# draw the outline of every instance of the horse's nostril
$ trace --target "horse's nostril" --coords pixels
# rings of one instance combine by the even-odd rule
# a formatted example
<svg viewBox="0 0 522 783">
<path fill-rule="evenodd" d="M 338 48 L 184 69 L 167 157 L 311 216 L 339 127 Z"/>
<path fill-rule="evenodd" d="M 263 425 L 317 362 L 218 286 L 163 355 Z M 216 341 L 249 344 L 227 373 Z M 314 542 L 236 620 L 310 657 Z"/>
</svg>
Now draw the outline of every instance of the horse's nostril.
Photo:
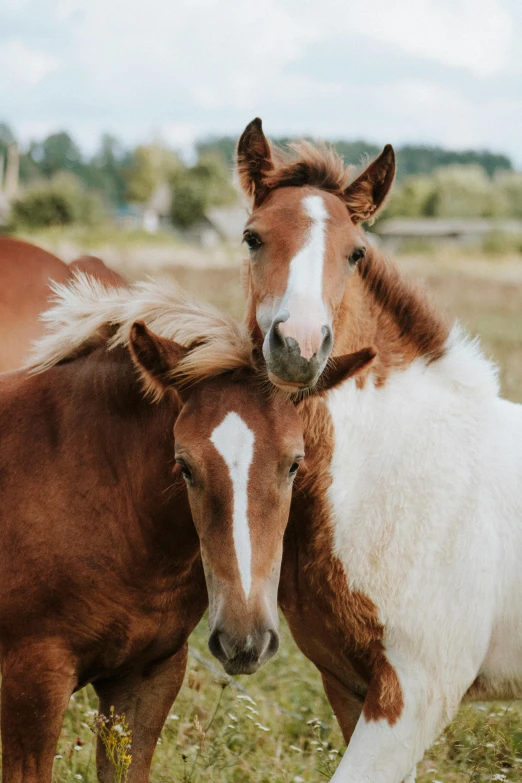
<svg viewBox="0 0 522 783">
<path fill-rule="evenodd" d="M 208 644 L 209 649 L 212 655 L 219 660 L 222 660 L 227 657 L 227 655 L 224 649 L 222 644 L 221 633 L 219 630 L 214 630 L 210 635 L 209 639 Z"/>
</svg>

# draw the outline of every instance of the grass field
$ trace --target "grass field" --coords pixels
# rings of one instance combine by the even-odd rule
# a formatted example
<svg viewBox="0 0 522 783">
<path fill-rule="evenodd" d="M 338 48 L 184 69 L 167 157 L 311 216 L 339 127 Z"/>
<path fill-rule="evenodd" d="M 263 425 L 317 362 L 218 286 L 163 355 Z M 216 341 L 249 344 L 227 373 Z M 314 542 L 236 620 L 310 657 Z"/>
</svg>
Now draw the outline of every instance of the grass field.
<svg viewBox="0 0 522 783">
<path fill-rule="evenodd" d="M 154 761 L 152 780 L 229 783 L 311 783 L 329 779 L 343 751 L 342 737 L 324 695 L 318 674 L 296 649 L 283 623 L 280 653 L 255 676 L 231 681 L 219 674 L 206 648 L 207 630 L 204 620 L 190 639 L 191 651 L 185 683 L 164 729 Z M 425 280 L 434 298 L 451 319 L 457 315 L 466 329 L 481 336 L 485 351 L 500 365 L 503 394 L 522 403 L 522 258 L 475 259 L 446 253 L 420 257 L 409 256 L 399 260 L 408 275 Z M 498 705 L 484 704 L 466 706 L 429 752 L 419 768 L 419 783 L 460 783 L 466 781 L 522 781 L 522 709 L 515 703 Z M 237 251 L 206 258 L 192 249 L 177 248 L 172 252 L 176 265 L 168 263 L 163 245 L 158 256 L 155 249 L 132 251 L 119 250 L 110 257 L 113 264 L 133 278 L 145 273 L 175 277 L 180 283 L 238 315 L 243 311 Z M 95 781 L 94 738 L 88 726 L 96 706 L 90 687 L 73 697 L 60 742 L 55 768 L 55 781 Z"/>
</svg>

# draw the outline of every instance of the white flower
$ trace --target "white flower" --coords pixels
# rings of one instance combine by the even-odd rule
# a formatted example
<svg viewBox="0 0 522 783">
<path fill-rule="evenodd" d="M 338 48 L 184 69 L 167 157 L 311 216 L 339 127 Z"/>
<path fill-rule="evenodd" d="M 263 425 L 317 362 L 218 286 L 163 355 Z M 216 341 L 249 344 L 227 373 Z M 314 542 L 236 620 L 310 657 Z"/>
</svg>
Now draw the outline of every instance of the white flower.
<svg viewBox="0 0 522 783">
<path fill-rule="evenodd" d="M 289 748 L 297 752 L 302 753 L 302 749 L 294 745 L 290 745 Z"/>
<path fill-rule="evenodd" d="M 271 731 L 269 727 L 266 727 L 259 723 L 254 724 L 261 730 L 267 732 Z"/>
<path fill-rule="evenodd" d="M 295 776 L 293 779 L 293 783 L 304 783 L 304 778 L 300 776 Z"/>
<path fill-rule="evenodd" d="M 116 723 L 113 727 L 113 728 L 117 733 L 122 734 L 123 732 L 123 728 L 121 725 L 117 724 Z"/>
<path fill-rule="evenodd" d="M 58 759 L 62 759 L 64 755 L 58 754 L 53 758 Z"/>
<path fill-rule="evenodd" d="M 257 703 L 249 696 L 245 694 L 238 694 L 236 698 L 239 700 L 244 700 L 248 701 L 253 705 L 257 706 Z"/>
<path fill-rule="evenodd" d="M 175 721 L 179 721 L 180 720 L 179 716 L 175 714 L 171 714 L 168 719 L 171 720 Z"/>
</svg>

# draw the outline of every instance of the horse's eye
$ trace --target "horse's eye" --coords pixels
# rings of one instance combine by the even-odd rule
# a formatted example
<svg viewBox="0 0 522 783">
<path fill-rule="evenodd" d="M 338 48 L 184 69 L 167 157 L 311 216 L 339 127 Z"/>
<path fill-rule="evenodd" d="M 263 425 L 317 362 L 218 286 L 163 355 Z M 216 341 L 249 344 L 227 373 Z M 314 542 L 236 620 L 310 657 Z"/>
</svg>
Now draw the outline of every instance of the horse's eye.
<svg viewBox="0 0 522 783">
<path fill-rule="evenodd" d="M 353 251 L 349 257 L 349 262 L 351 266 L 356 266 L 359 261 L 365 256 L 366 252 L 366 248 L 362 247 L 363 248 L 358 248 Z"/>
<path fill-rule="evenodd" d="M 190 483 L 192 480 L 192 475 L 190 470 L 184 461 L 180 459 L 175 460 L 180 466 L 182 475 L 186 482 Z"/>
<path fill-rule="evenodd" d="M 291 477 L 295 476 L 299 468 L 300 460 L 299 461 L 295 461 L 290 468 L 289 473 L 289 477 Z"/>
<path fill-rule="evenodd" d="M 246 231 L 243 236 L 243 239 L 250 251 L 257 250 L 262 244 L 260 237 L 255 233 L 250 231 Z"/>
</svg>

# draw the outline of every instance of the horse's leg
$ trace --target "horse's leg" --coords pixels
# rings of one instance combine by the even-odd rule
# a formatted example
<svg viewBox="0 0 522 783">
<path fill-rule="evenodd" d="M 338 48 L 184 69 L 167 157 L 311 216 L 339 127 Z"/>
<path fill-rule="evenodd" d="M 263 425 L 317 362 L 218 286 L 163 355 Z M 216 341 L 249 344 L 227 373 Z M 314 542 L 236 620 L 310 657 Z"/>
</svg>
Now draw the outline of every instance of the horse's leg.
<svg viewBox="0 0 522 783">
<path fill-rule="evenodd" d="M 51 783 L 53 762 L 65 712 L 76 683 L 74 664 L 69 654 L 61 648 L 48 642 L 44 642 L 8 651 L 2 658 L 1 707 L 2 761 L 2 783 Z"/>
<path fill-rule="evenodd" d="M 348 745 L 360 716 L 365 699 L 352 691 L 338 679 L 328 672 L 321 672 L 325 692 L 329 702 L 333 710 L 342 732 L 346 744 Z M 404 783 L 415 783 L 416 777 L 416 768 L 405 778 Z"/>
<path fill-rule="evenodd" d="M 99 712 L 107 716 L 112 706 L 117 714 L 125 713 L 127 723 L 132 731 L 131 761 L 128 779 L 129 783 L 147 783 L 153 755 L 160 734 L 171 707 L 182 685 L 187 661 L 187 645 L 185 644 L 174 656 L 148 667 L 144 670 L 95 684 L 95 688 L 99 698 Z M 102 743 L 98 740 L 97 751 L 97 767 L 99 782 L 110 783 L 114 780 L 114 771 L 107 757 Z"/>
<path fill-rule="evenodd" d="M 354 730 L 361 713 L 364 701 L 364 697 L 357 695 L 347 687 L 338 679 L 333 675 L 328 672 L 321 671 L 321 674 L 326 695 L 335 715 L 340 727 L 345 741 L 348 746 Z"/>
<path fill-rule="evenodd" d="M 416 763 L 421 759 L 427 747 L 431 745 L 446 723 L 452 718 L 467 687 L 467 683 L 458 691 L 458 687 L 450 693 L 440 690 L 433 684 L 441 681 L 417 662 L 411 661 L 396 671 L 400 687 L 400 695 L 394 702 L 389 699 L 393 691 L 386 692 L 387 708 L 382 710 L 375 700 L 377 692 L 387 685 L 383 682 L 371 683 L 363 710 L 348 747 L 332 779 L 333 783 L 400 783 L 405 780 L 411 781 Z"/>
</svg>

